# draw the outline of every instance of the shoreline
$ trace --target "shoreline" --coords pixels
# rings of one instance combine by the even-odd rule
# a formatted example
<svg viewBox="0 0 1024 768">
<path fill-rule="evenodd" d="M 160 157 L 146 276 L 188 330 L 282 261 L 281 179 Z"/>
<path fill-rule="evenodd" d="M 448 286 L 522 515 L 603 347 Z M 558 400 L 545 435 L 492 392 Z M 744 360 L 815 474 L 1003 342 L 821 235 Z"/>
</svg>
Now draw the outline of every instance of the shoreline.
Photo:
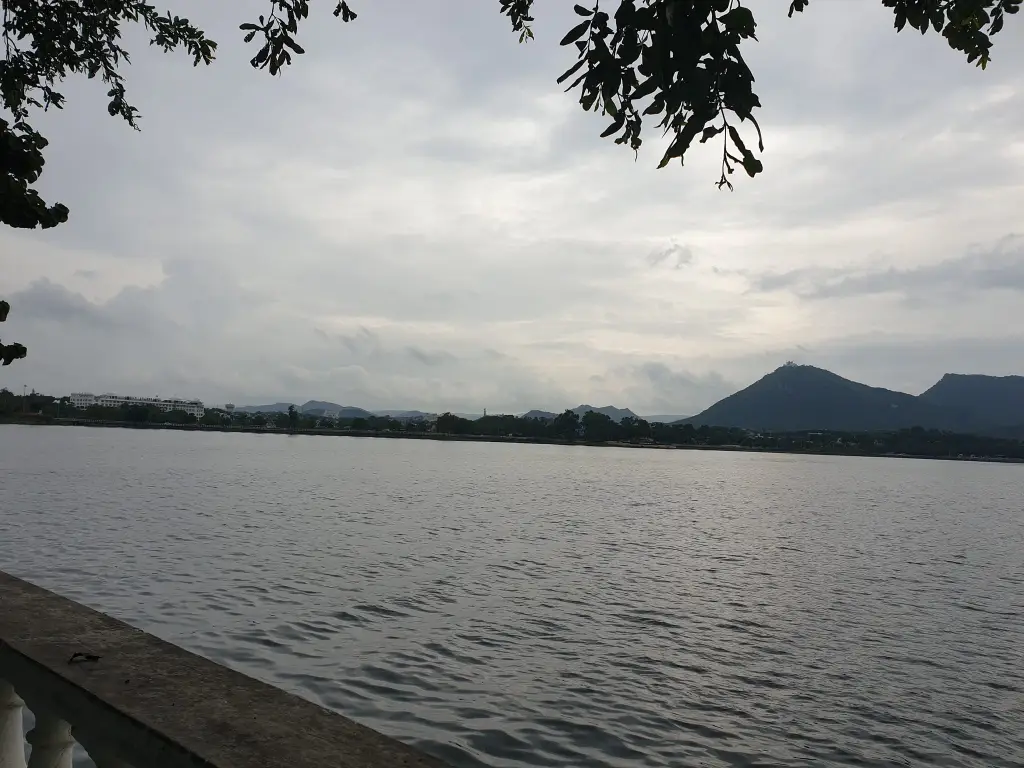
<svg viewBox="0 0 1024 768">
<path fill-rule="evenodd" d="M 1010 464 L 1024 464 L 1024 459 L 1012 457 L 982 456 L 935 456 L 937 455 L 808 450 L 800 451 L 737 445 L 715 445 L 636 443 L 613 441 L 601 442 L 581 440 L 569 440 L 558 438 L 455 434 L 420 432 L 383 432 L 368 430 L 336 429 L 292 430 L 288 429 L 187 424 L 180 424 L 67 419 L 44 416 L 20 416 L 13 418 L 0 420 L 0 424 L 16 424 L 32 426 L 69 426 L 103 428 L 170 430 L 179 431 L 259 434 L 292 436 L 357 437 L 388 439 L 409 439 L 462 442 L 482 442 L 574 446 L 604 448 L 621 448 L 651 450 L 692 450 L 816 456 L 842 456 L 872 458 L 931 460 Z"/>
</svg>

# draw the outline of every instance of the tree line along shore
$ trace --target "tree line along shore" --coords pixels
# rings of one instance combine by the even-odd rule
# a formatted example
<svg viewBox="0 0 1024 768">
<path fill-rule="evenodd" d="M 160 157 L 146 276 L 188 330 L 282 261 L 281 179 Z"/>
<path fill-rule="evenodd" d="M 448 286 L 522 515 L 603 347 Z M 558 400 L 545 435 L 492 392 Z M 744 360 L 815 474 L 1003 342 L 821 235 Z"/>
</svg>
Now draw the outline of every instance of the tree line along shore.
<svg viewBox="0 0 1024 768">
<path fill-rule="evenodd" d="M 672 449 L 677 448 L 806 454 L 897 457 L 1024 462 L 1024 441 L 942 431 L 918 427 L 886 432 L 851 432 L 829 431 L 769 432 L 683 423 L 664 424 L 627 416 L 619 422 L 593 411 L 581 415 L 568 410 L 550 419 L 505 415 L 492 415 L 472 420 L 445 413 L 433 419 L 399 419 L 383 416 L 343 419 L 303 414 L 293 408 L 283 413 L 250 413 L 208 409 L 201 419 L 181 411 L 166 412 L 151 406 L 75 409 L 67 399 L 35 394 L 24 399 L 6 391 L 0 394 L 0 420 L 10 423 L 170 429 L 206 431 L 403 438 Z"/>
</svg>

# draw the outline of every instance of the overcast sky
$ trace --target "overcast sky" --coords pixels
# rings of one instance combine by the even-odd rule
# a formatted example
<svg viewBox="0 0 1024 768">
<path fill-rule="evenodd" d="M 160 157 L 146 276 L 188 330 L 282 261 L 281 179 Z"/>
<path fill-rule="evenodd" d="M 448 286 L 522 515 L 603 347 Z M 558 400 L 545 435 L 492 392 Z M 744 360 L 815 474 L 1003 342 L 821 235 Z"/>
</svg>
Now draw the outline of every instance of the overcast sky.
<svg viewBox="0 0 1024 768">
<path fill-rule="evenodd" d="M 2 337 L 28 345 L 30 357 L 0 371 L 0 385 L 62 394 L 79 390 L 200 397 L 211 404 L 322 399 L 364 407 L 497 412 L 613 404 L 645 414 L 690 415 L 792 358 L 871 384 L 920 393 L 945 372 L 1024 373 L 1024 100 L 1024 23 L 1012 16 L 997 40 L 993 65 L 982 73 L 937 36 L 894 33 L 891 13 L 874 0 L 814 0 L 804 14 L 787 20 L 785 3 L 756 3 L 760 41 L 745 48 L 764 107 L 765 172 L 755 180 L 737 177 L 736 192 L 718 191 L 716 151 L 701 146 L 682 168 L 655 169 L 663 146 L 653 129 L 639 158 L 599 136 L 607 119 L 586 113 L 554 81 L 574 57 L 556 43 L 573 22 L 571 3 L 537 2 L 536 42 L 521 47 L 494 0 L 351 0 L 359 20 L 343 26 L 322 2 L 298 37 L 308 53 L 279 79 L 251 69 L 236 26 L 265 10 L 266 2 L 176 2 L 173 10 L 201 24 L 220 45 L 218 61 L 208 69 L 137 44 L 128 93 L 144 115 L 140 134 L 107 116 L 102 87 L 88 81 L 67 83 L 68 108 L 38 121 L 51 142 L 43 189 L 72 209 L 69 223 L 51 232 L 0 230 L 0 290 L 13 306 Z"/>
</svg>

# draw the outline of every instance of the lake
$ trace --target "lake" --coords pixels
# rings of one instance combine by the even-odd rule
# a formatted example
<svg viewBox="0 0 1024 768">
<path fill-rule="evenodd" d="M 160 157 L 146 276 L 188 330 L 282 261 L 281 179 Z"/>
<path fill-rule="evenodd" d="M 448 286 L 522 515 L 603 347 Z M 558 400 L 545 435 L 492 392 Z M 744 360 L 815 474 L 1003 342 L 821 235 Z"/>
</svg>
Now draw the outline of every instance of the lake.
<svg viewBox="0 0 1024 768">
<path fill-rule="evenodd" d="M 1024 466 L 934 461 L 376 439 L 0 425 L 0 568 L 66 595 L 206 656 L 312 700 L 461 766 L 1020 766 L 1024 756 Z"/>
</svg>

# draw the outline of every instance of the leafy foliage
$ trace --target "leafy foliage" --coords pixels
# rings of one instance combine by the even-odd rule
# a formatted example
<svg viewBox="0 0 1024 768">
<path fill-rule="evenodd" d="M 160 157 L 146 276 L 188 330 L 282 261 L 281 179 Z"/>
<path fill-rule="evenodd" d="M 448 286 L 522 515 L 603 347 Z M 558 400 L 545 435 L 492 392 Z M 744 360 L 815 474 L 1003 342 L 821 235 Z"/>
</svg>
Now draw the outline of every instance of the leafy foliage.
<svg viewBox="0 0 1024 768">
<path fill-rule="evenodd" d="M 283 67 L 292 63 L 292 54 L 304 54 L 304 50 L 296 41 L 294 37 L 298 30 L 298 23 L 309 16 L 309 0 L 270 0 L 270 15 L 259 17 L 258 23 L 245 23 L 240 26 L 241 30 L 246 32 L 244 39 L 247 43 L 252 42 L 260 34 L 263 44 L 256 55 L 249 61 L 254 68 L 267 69 L 272 76 L 278 74 Z M 345 1 L 336 3 L 333 14 L 346 23 L 358 18 Z"/>
<path fill-rule="evenodd" d="M 740 52 L 743 42 L 756 39 L 755 15 L 738 0 L 617 0 L 595 0 L 593 6 L 574 5 L 580 20 L 560 42 L 578 48 L 578 61 L 557 80 L 578 91 L 581 107 L 612 118 L 602 135 L 637 152 L 641 148 L 643 125 L 651 122 L 671 137 L 659 168 L 677 158 L 681 163 L 694 142 L 721 141 L 721 174 L 717 185 L 731 188 L 730 175 L 740 167 L 751 177 L 762 171 L 763 137 L 753 112 L 762 105 L 753 89 L 754 77 Z M 184 49 L 196 65 L 212 63 L 217 47 L 195 24 L 140 0 L 0 0 L 4 57 L 0 62 L 0 105 L 12 119 L 0 118 L 0 223 L 19 228 L 52 227 L 67 221 L 69 211 L 62 203 L 47 204 L 33 187 L 42 173 L 47 142 L 29 123 L 31 109 L 60 108 L 65 100 L 56 85 L 73 74 L 100 79 L 109 87 L 107 111 L 138 129 L 139 111 L 127 101 L 122 65 L 130 62 L 129 52 L 120 44 L 123 26 L 141 23 L 155 45 L 166 51 Z M 1003 28 L 1006 16 L 1018 13 L 1022 0 L 880 0 L 894 12 L 895 28 L 941 32 L 950 46 L 984 68 L 991 59 L 992 37 Z M 269 13 L 241 26 L 245 41 L 260 45 L 249 63 L 276 76 L 304 50 L 296 39 L 300 24 L 310 16 L 310 0 L 269 0 Z M 533 0 L 499 0 L 499 8 L 523 43 L 533 38 Z M 335 4 L 332 13 L 346 23 L 358 17 L 344 0 Z M 810 0 L 791 0 L 788 14 L 804 11 Z M 744 137 L 739 127 L 751 125 L 755 134 Z"/>
<path fill-rule="evenodd" d="M 65 98 L 56 86 L 71 74 L 101 79 L 109 88 L 107 112 L 120 117 L 137 130 L 139 113 L 127 100 L 121 65 L 131 60 L 120 41 L 122 26 L 127 23 L 142 24 L 151 34 L 151 43 L 167 51 L 182 47 L 192 56 L 195 64 L 212 62 L 217 47 L 193 24 L 168 12 L 162 16 L 153 5 L 135 0 L 109 0 L 86 2 L 79 0 L 1 0 L 4 57 L 0 64 L 0 104 L 13 118 L 13 122 L 0 119 L 0 222 L 16 228 L 53 227 L 68 220 L 68 208 L 61 204 L 47 205 L 30 185 L 36 183 L 43 170 L 46 140 L 27 122 L 32 109 L 62 108 Z"/>
<path fill-rule="evenodd" d="M 17 359 L 22 359 L 26 357 L 27 351 L 25 347 L 18 343 L 14 343 L 5 345 L 0 341 L 0 364 L 5 366 Z M 5 322 L 10 312 L 10 303 L 0 300 L 0 322 Z"/>
<path fill-rule="evenodd" d="M 756 38 L 756 22 L 752 11 L 736 0 L 619 0 L 618 4 L 596 1 L 592 9 L 576 4 L 576 13 L 584 18 L 562 38 L 561 45 L 575 45 L 580 53 L 577 62 L 558 79 L 562 83 L 572 78 L 567 90 L 579 89 L 581 106 L 613 118 L 601 136 L 616 136 L 615 142 L 639 151 L 643 124 L 648 117 L 672 137 L 658 167 L 663 167 L 676 158 L 682 163 L 693 142 L 721 141 L 722 153 L 719 187 L 733 187 L 729 178 L 738 166 L 753 178 L 764 166 L 749 145 L 756 139 L 758 153 L 764 150 L 761 130 L 753 113 L 762 104 L 753 89 L 754 78 L 741 53 L 741 43 Z M 941 31 L 951 46 L 982 66 L 988 64 L 992 36 L 1002 28 L 1005 14 L 1017 13 L 1021 0 L 882 0 L 884 6 L 894 9 L 898 31 L 908 23 L 923 33 L 930 28 Z M 523 23 L 532 3 L 523 2 L 512 24 Z M 792 0 L 788 15 L 805 10 L 809 0 Z M 750 123 L 756 136 L 744 139 L 737 124 Z"/>
</svg>

